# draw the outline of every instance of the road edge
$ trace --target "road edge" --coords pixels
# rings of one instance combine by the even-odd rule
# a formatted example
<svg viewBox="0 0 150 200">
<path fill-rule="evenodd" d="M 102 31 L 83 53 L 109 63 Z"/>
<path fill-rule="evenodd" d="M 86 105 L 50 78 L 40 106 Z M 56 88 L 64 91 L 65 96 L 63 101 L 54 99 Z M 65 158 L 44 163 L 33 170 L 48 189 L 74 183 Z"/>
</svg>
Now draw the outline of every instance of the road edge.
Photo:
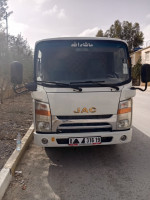
<svg viewBox="0 0 150 200">
<path fill-rule="evenodd" d="M 15 172 L 16 167 L 21 159 L 27 148 L 31 142 L 33 138 L 33 134 L 34 128 L 33 124 L 32 124 L 21 141 L 22 144 L 21 149 L 20 151 L 14 150 L 14 151 L 7 161 L 2 169 L 1 168 L 0 175 L 0 200 L 1 200 L 4 195 L 6 190 L 10 183 Z"/>
</svg>

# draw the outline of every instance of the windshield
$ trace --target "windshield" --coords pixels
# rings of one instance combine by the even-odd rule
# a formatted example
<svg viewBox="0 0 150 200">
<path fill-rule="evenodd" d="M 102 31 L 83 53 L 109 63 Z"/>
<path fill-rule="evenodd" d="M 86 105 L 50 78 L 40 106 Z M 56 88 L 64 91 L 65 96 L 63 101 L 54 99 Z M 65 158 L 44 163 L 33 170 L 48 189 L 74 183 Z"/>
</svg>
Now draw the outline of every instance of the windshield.
<svg viewBox="0 0 150 200">
<path fill-rule="evenodd" d="M 88 85 L 90 82 L 88 81 L 102 81 L 108 84 L 116 84 L 124 82 L 129 80 L 129 70 L 128 63 L 127 48 L 125 43 L 119 41 L 87 40 L 52 40 L 50 41 L 44 41 L 38 44 L 36 48 L 36 56 L 35 54 L 36 62 L 36 75 L 38 81 L 55 81 L 69 83 L 79 83 L 81 84 L 87 81 Z"/>
</svg>

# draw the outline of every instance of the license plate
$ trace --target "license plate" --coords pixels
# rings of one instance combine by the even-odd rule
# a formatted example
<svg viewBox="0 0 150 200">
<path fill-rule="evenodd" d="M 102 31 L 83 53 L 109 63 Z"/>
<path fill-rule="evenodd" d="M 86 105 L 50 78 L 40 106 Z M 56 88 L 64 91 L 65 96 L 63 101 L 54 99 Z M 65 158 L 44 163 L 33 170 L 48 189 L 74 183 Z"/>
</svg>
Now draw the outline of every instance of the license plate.
<svg viewBox="0 0 150 200">
<path fill-rule="evenodd" d="M 101 144 L 101 137 L 82 137 L 78 138 L 69 138 L 69 145 L 71 146 L 86 145 L 96 145 Z"/>
</svg>

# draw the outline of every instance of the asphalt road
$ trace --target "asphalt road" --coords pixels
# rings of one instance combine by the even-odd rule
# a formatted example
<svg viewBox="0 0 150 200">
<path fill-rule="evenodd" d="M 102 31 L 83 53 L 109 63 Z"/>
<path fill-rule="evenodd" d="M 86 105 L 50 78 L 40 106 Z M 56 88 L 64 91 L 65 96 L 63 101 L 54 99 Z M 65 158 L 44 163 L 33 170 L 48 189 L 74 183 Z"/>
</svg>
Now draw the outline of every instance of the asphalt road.
<svg viewBox="0 0 150 200">
<path fill-rule="evenodd" d="M 6 195 L 4 196 L 3 200 L 57 200 L 81 200 L 85 199 L 90 200 L 149 200 L 150 198 L 150 137 L 148 137 L 150 120 L 149 119 L 149 113 L 150 109 L 148 109 L 150 96 L 150 92 L 144 93 L 139 93 L 139 91 L 134 101 L 136 108 L 134 108 L 134 126 L 137 125 L 137 128 L 133 127 L 133 137 L 132 142 L 124 145 L 90 147 L 74 148 L 52 148 L 54 149 L 46 148 L 46 149 L 38 147 L 32 144 L 27 151 L 24 157 L 19 165 L 17 170 L 21 170 L 22 174 L 15 177 L 7 191 Z"/>
<path fill-rule="evenodd" d="M 134 126 L 143 132 L 150 137 L 150 87 L 149 90 L 145 92 L 138 91 L 136 92 L 136 96 L 133 101 L 134 108 L 133 109 L 133 126 Z"/>
</svg>

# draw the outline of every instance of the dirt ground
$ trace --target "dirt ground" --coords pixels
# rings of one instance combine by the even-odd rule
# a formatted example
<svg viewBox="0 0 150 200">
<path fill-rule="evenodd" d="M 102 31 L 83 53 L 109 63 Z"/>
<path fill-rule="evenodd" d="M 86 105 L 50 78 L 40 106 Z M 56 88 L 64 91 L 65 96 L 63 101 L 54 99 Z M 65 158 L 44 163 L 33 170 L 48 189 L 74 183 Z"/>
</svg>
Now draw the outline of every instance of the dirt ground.
<svg viewBox="0 0 150 200">
<path fill-rule="evenodd" d="M 4 104 L 0 104 L 0 171 L 16 147 L 16 140 L 15 140 L 18 133 L 20 132 L 21 136 L 23 137 L 30 126 L 31 126 L 32 122 L 32 101 L 30 93 L 26 94 L 18 95 L 15 95 L 9 99 L 4 100 Z"/>
</svg>

